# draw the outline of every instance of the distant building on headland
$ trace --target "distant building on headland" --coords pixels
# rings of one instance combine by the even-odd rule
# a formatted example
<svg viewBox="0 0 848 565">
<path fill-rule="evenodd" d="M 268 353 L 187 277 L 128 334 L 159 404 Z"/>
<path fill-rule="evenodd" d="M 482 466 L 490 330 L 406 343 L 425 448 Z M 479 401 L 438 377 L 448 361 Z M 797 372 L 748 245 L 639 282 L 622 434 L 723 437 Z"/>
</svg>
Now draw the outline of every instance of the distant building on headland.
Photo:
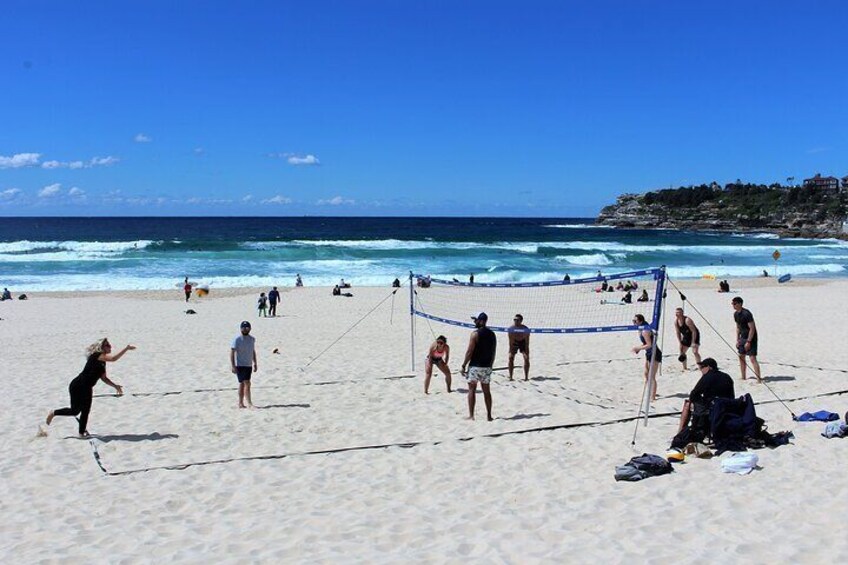
<svg viewBox="0 0 848 565">
<path fill-rule="evenodd" d="M 804 187 L 815 188 L 838 192 L 840 189 L 840 181 L 838 178 L 831 176 L 823 177 L 818 172 L 813 178 L 804 179 L 803 184 Z M 846 176 L 842 182 L 842 188 L 846 188 Z"/>
<path fill-rule="evenodd" d="M 848 192 L 848 175 L 844 176 L 846 177 L 842 177 L 842 190 Z"/>
</svg>

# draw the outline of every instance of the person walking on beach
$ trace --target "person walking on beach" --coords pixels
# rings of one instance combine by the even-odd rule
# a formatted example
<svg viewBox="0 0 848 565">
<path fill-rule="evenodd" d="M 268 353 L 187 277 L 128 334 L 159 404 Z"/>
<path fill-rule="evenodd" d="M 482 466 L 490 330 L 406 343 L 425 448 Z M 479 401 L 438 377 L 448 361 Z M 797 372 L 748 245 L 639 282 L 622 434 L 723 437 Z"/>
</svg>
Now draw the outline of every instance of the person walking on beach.
<svg viewBox="0 0 848 565">
<path fill-rule="evenodd" d="M 188 303 L 192 292 L 192 286 L 188 279 L 186 275 L 184 282 L 183 291 L 184 289 L 185 297 L 185 302 Z"/>
<path fill-rule="evenodd" d="M 678 358 L 681 363 L 684 371 L 688 371 L 687 362 L 687 351 L 691 347 L 696 363 L 700 365 L 701 357 L 699 352 L 700 340 L 700 333 L 697 327 L 690 317 L 685 316 L 683 308 L 677 308 L 675 312 L 675 330 L 680 346 L 680 354 Z"/>
<path fill-rule="evenodd" d="M 490 389 L 491 374 L 496 352 L 496 338 L 494 333 L 486 326 L 488 317 L 486 312 L 482 312 L 473 318 L 476 329 L 471 335 L 461 370 L 466 379 L 468 386 L 468 395 L 467 399 L 469 412 L 468 419 L 474 420 L 476 399 L 476 388 L 479 381 L 483 392 L 487 413 L 487 420 L 492 422 L 492 399 Z"/>
<path fill-rule="evenodd" d="M 296 277 L 296 287 L 303 287 L 303 282 L 300 274 L 297 274 Z"/>
<path fill-rule="evenodd" d="M 93 387 L 101 380 L 108 385 L 114 388 L 119 397 L 124 393 L 122 387 L 109 379 L 106 373 L 106 363 L 118 361 L 127 351 L 137 349 L 132 345 L 126 345 L 117 355 L 112 355 L 112 346 L 106 337 L 90 345 L 86 350 L 87 360 L 82 372 L 69 384 L 70 407 L 52 410 L 47 414 L 46 425 L 50 425 L 55 416 L 79 416 L 79 437 L 88 437 L 87 424 L 93 398 Z"/>
<path fill-rule="evenodd" d="M 658 347 L 656 350 L 656 356 L 653 358 L 653 348 L 655 336 L 652 329 L 648 327 L 645 319 L 642 314 L 636 314 L 631 322 L 639 327 L 639 337 L 642 345 L 633 348 L 632 350 L 636 355 L 641 351 L 646 351 L 646 356 L 644 376 L 646 381 L 650 383 L 650 392 L 652 401 L 657 401 L 657 383 L 656 376 L 662 362 L 662 352 Z"/>
<path fill-rule="evenodd" d="M 269 316 L 276 317 L 276 310 L 277 304 L 280 300 L 280 293 L 275 285 L 268 294 L 269 308 Z"/>
<path fill-rule="evenodd" d="M 425 394 L 429 394 L 429 387 L 434 367 L 437 367 L 445 376 L 446 384 L 448 393 L 452 392 L 451 388 L 452 378 L 451 372 L 449 367 L 450 351 L 450 346 L 447 345 L 445 336 L 440 335 L 430 347 L 425 363 L 425 381 L 424 386 Z"/>
<path fill-rule="evenodd" d="M 257 303 L 259 315 L 261 317 L 267 317 L 267 304 L 268 300 L 264 292 L 261 292 Z"/>
<path fill-rule="evenodd" d="M 530 355 L 529 345 L 530 339 L 530 331 L 528 327 L 523 324 L 523 316 L 517 313 L 514 318 L 514 323 L 508 330 L 509 353 L 508 362 L 509 380 L 513 381 L 514 361 L 517 352 L 521 352 L 524 359 L 524 367 L 525 381 L 529 381 Z"/>
<path fill-rule="evenodd" d="M 230 351 L 231 372 L 236 375 L 239 383 L 239 408 L 253 407 L 251 395 L 251 378 L 253 373 L 258 371 L 257 357 L 255 350 L 255 338 L 250 335 L 251 325 L 248 321 L 242 321 L 240 327 L 240 334 L 233 340 Z"/>
<path fill-rule="evenodd" d="M 743 307 L 744 300 L 740 297 L 736 295 L 731 301 L 734 311 L 734 320 L 736 324 L 736 343 L 740 366 L 741 376 L 741 380 L 746 380 L 747 374 L 747 366 L 746 357 L 749 357 L 754 374 L 758 382 L 762 382 L 760 366 L 757 360 L 758 342 L 758 331 L 752 313 L 747 309 Z"/>
</svg>

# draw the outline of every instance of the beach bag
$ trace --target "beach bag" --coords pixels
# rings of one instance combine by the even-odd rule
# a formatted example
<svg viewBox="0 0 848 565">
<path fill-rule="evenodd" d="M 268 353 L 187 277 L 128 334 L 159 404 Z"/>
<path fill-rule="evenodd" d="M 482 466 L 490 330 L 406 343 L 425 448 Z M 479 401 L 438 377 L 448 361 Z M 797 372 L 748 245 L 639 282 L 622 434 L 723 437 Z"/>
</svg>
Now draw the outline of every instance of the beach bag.
<svg viewBox="0 0 848 565">
<path fill-rule="evenodd" d="M 616 467 L 615 476 L 615 481 L 637 481 L 654 476 L 663 475 L 673 472 L 672 465 L 664 458 L 660 456 L 652 454 L 643 454 L 642 456 L 634 457 L 626 464 Z"/>
</svg>

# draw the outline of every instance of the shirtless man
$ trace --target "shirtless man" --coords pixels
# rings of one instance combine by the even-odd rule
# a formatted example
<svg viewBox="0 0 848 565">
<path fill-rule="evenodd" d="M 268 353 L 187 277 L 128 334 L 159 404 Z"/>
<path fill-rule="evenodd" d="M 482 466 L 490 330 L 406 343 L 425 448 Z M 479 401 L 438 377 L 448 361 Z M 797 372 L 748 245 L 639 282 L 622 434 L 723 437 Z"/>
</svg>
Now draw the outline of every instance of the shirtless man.
<svg viewBox="0 0 848 565">
<path fill-rule="evenodd" d="M 688 371 L 687 362 L 687 351 L 691 347 L 697 365 L 701 363 L 701 357 L 699 353 L 700 339 L 700 332 L 690 317 L 685 316 L 683 308 L 677 308 L 675 312 L 675 330 L 680 346 L 680 355 L 677 359 L 682 363 L 683 371 Z"/>
<path fill-rule="evenodd" d="M 514 361 L 516 353 L 521 352 L 524 358 L 524 367 L 525 381 L 529 381 L 530 356 L 529 345 L 530 335 L 529 328 L 523 324 L 523 316 L 517 313 L 514 318 L 514 323 L 508 330 L 509 351 L 508 362 L 509 380 L 513 381 Z"/>
</svg>

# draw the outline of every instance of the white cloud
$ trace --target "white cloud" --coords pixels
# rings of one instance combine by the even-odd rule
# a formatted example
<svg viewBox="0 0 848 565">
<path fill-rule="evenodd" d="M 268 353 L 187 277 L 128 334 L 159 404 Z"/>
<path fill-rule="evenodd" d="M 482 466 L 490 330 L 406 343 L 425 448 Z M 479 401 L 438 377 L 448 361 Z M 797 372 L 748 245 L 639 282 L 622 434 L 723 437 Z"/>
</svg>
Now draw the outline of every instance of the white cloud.
<svg viewBox="0 0 848 565">
<path fill-rule="evenodd" d="M 253 200 L 253 195 L 249 194 L 245 196 L 242 199 L 243 202 L 249 202 Z"/>
<path fill-rule="evenodd" d="M 53 183 L 55 184 L 48 185 L 41 189 L 37 195 L 41 198 L 48 198 L 56 195 L 59 191 L 61 187 L 61 183 Z"/>
<path fill-rule="evenodd" d="M 12 157 L 0 156 L 0 169 L 29 167 L 37 165 L 42 154 L 36 153 L 20 153 L 10 156 Z"/>
<path fill-rule="evenodd" d="M 11 188 L 0 192 L 0 200 L 12 200 L 16 198 L 21 192 L 21 190 L 17 188 Z"/>
<path fill-rule="evenodd" d="M 350 205 L 355 203 L 355 201 L 351 199 L 346 199 L 340 196 L 335 197 L 330 199 L 321 199 L 316 202 L 317 205 L 331 205 L 335 206 L 340 205 Z"/>
<path fill-rule="evenodd" d="M 77 187 L 73 187 L 68 190 L 68 195 L 72 197 L 79 198 L 84 198 L 85 196 L 85 192 L 81 189 Z"/>
<path fill-rule="evenodd" d="M 295 155 L 288 155 L 287 162 L 292 165 L 298 166 L 302 165 L 313 166 L 317 166 L 321 164 L 317 157 L 311 154 L 308 154 L 302 157 Z"/>
<path fill-rule="evenodd" d="M 293 202 L 291 198 L 279 195 L 275 195 L 275 196 L 268 199 L 263 200 L 262 203 L 267 204 L 289 204 Z"/>
<path fill-rule="evenodd" d="M 120 161 L 120 159 L 112 156 L 102 157 L 97 156 L 92 158 L 87 162 L 80 160 L 65 162 L 54 160 L 46 161 L 40 165 L 45 169 L 56 169 L 60 168 L 79 169 L 91 168 L 101 166 L 110 166 Z"/>
<path fill-rule="evenodd" d="M 152 140 L 153 139 L 149 136 L 143 133 L 139 133 L 134 137 L 134 141 L 138 143 L 144 143 L 151 142 Z"/>
<path fill-rule="evenodd" d="M 119 162 L 120 159 L 112 156 L 102 157 L 94 156 L 90 161 L 90 166 L 110 166 Z"/>
<path fill-rule="evenodd" d="M 196 147 L 193 151 L 195 155 L 199 156 L 204 154 L 205 152 L 204 148 L 200 147 Z"/>
</svg>

